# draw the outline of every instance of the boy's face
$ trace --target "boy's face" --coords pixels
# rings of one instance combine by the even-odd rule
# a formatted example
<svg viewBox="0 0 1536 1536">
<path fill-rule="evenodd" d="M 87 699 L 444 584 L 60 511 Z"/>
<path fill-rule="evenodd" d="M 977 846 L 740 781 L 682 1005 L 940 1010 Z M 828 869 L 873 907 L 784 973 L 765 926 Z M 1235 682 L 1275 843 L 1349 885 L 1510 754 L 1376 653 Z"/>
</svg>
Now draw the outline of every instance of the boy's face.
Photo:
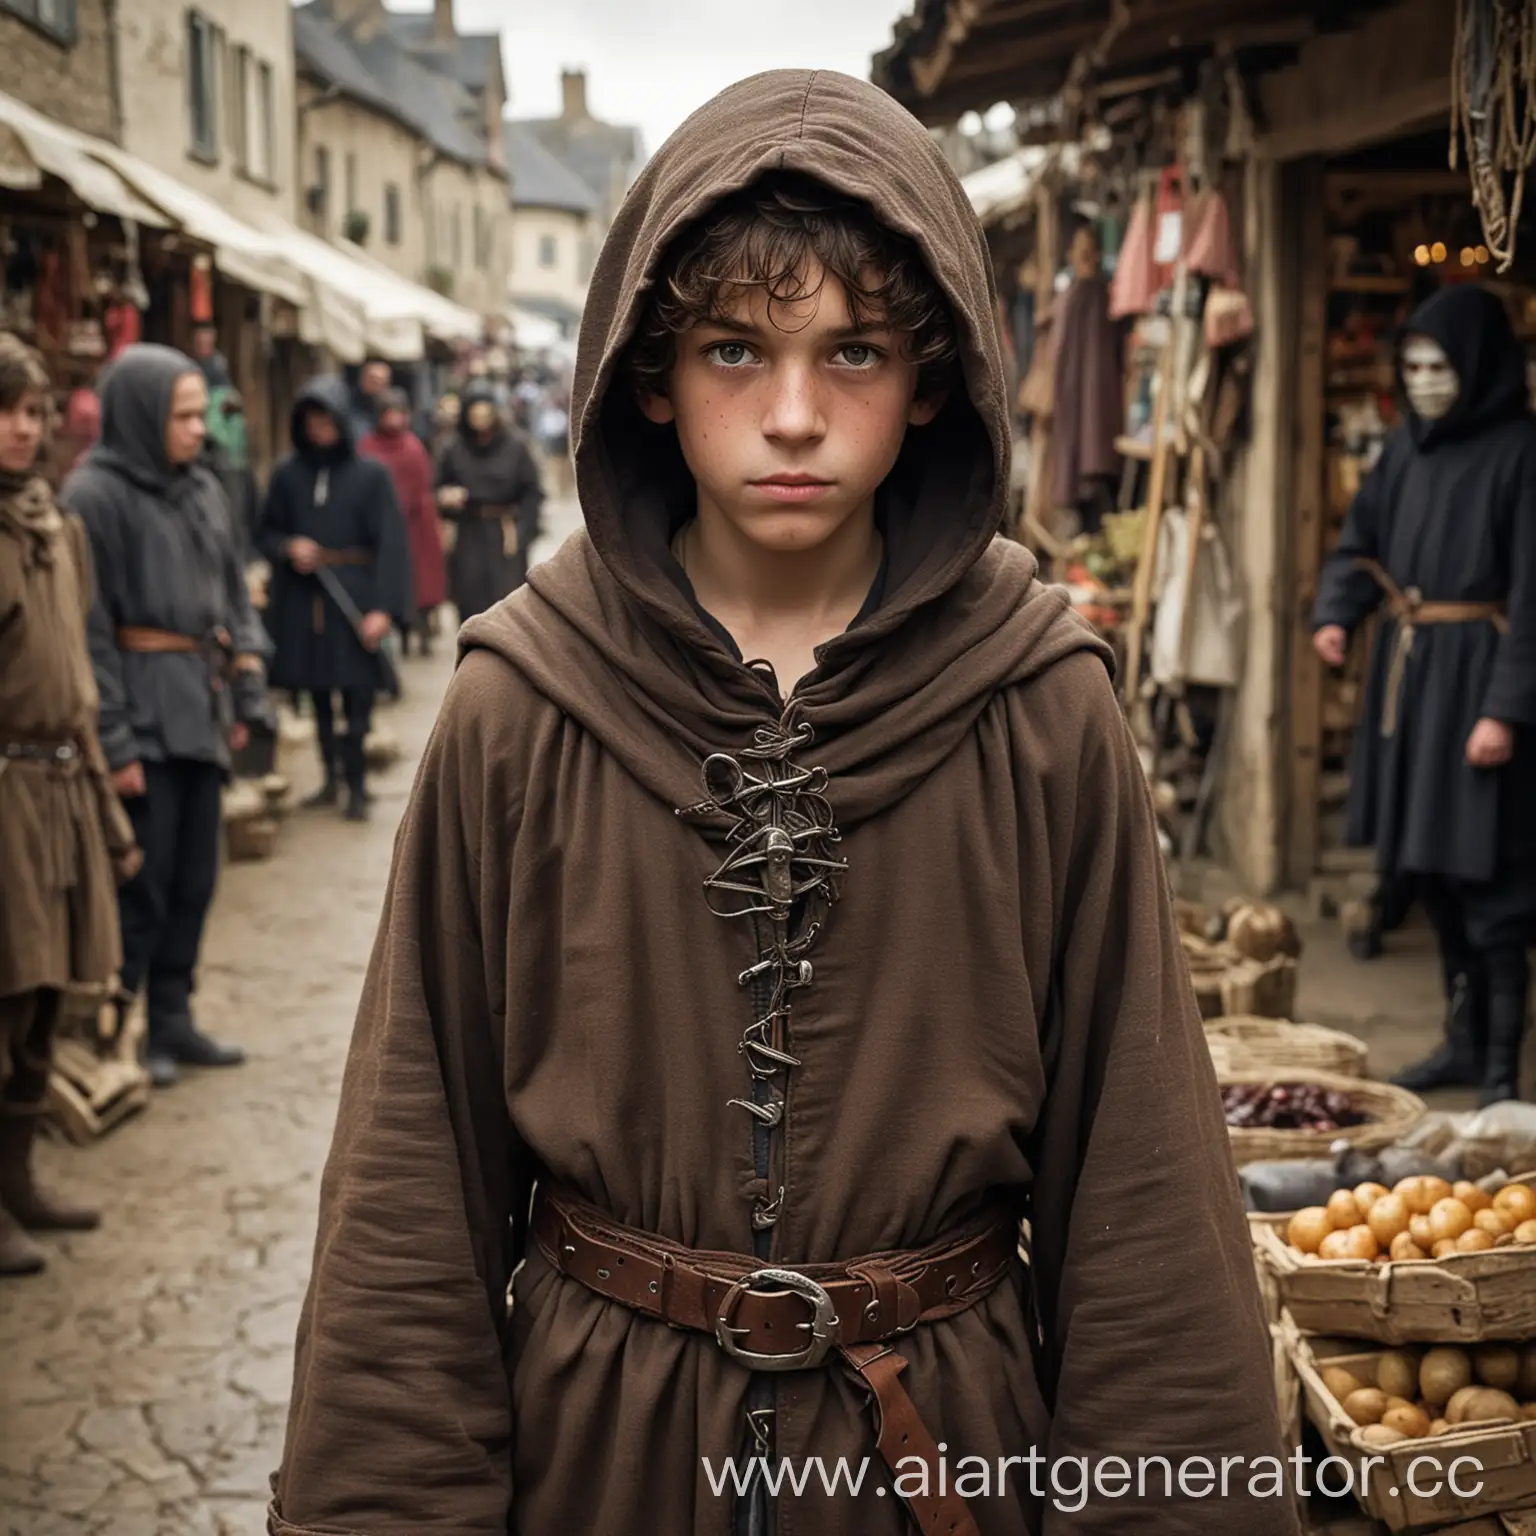
<svg viewBox="0 0 1536 1536">
<path fill-rule="evenodd" d="M 924 425 L 935 417 L 943 399 L 917 400 L 918 368 L 904 357 L 905 333 L 854 326 L 842 282 L 817 270 L 806 275 L 807 299 L 771 304 L 762 288 L 745 289 L 724 322 L 703 322 L 678 336 L 669 396 L 642 395 L 641 408 L 654 423 L 675 422 L 682 451 L 698 487 L 700 516 L 724 517 L 739 536 L 766 553 L 813 550 L 854 517 L 872 515 L 874 493 L 893 468 L 908 425 Z"/>
</svg>

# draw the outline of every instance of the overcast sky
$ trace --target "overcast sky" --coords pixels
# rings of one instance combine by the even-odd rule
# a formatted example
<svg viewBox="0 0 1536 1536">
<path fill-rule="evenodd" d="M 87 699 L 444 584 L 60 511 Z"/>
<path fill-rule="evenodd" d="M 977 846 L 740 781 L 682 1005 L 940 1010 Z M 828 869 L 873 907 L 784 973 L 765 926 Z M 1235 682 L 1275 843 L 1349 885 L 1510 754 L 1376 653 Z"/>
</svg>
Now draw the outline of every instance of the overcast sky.
<svg viewBox="0 0 1536 1536">
<path fill-rule="evenodd" d="M 559 75 L 564 67 L 586 67 L 590 109 L 601 119 L 640 126 L 649 153 L 696 107 L 733 81 L 762 70 L 781 67 L 830 68 L 867 78 L 871 56 L 888 45 L 897 16 L 911 9 L 914 0 L 455 0 L 455 18 L 460 31 L 500 30 L 513 116 L 549 116 L 559 112 Z M 386 0 L 392 9 L 430 10 L 429 0 Z"/>
</svg>

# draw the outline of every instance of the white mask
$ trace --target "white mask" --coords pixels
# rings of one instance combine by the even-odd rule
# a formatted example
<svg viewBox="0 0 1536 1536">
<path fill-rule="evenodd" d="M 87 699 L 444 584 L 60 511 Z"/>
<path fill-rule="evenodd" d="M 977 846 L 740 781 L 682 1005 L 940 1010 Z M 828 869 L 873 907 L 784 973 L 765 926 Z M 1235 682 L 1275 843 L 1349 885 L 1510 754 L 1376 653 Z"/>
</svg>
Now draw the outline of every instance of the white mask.
<svg viewBox="0 0 1536 1536">
<path fill-rule="evenodd" d="M 1456 371 L 1440 344 L 1425 336 L 1411 336 L 1404 342 L 1400 363 L 1405 392 L 1410 406 L 1419 418 L 1428 422 L 1438 421 L 1447 415 L 1459 398 L 1460 382 Z"/>
</svg>

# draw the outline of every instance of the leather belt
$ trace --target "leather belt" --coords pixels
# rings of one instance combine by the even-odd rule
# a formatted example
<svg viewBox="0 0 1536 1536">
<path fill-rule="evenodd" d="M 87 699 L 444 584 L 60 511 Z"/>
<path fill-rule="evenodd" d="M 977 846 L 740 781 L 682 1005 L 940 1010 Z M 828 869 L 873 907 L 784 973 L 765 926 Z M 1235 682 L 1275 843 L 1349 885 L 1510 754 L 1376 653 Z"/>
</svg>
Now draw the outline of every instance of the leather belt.
<svg viewBox="0 0 1536 1536">
<path fill-rule="evenodd" d="M 1417 588 L 1401 589 L 1376 559 L 1360 558 L 1354 564 L 1371 576 L 1385 595 L 1388 613 L 1399 622 L 1386 682 L 1380 732 L 1385 739 L 1395 734 L 1399 711 L 1399 702 L 1416 631 L 1419 626 L 1489 622 L 1501 636 L 1508 633 L 1508 623 L 1505 605 L 1497 601 L 1426 601 Z"/>
<path fill-rule="evenodd" d="M 316 564 L 328 567 L 372 565 L 374 559 L 374 551 L 363 546 L 337 549 L 321 548 Z"/>
<path fill-rule="evenodd" d="M 122 626 L 116 632 L 116 645 L 123 651 L 144 654 L 198 653 L 208 648 L 208 641 L 203 638 L 191 636 L 172 631 L 144 626 Z"/>
<path fill-rule="evenodd" d="M 67 764 L 79 756 L 79 746 L 73 741 L 8 740 L 0 743 L 0 756 L 8 760 L 18 760 Z"/>
<path fill-rule="evenodd" d="M 517 507 L 510 503 L 470 503 L 465 510 L 471 518 L 488 521 L 516 516 Z"/>
<path fill-rule="evenodd" d="M 693 1250 L 613 1221 L 589 1205 L 555 1192 L 540 1190 L 530 1228 L 541 1252 L 554 1269 L 608 1299 L 677 1327 L 712 1335 L 723 1352 L 754 1372 L 817 1369 L 835 1351 L 870 1394 L 875 1415 L 878 1449 L 894 1473 L 904 1458 L 918 1457 L 928 1465 L 928 1489 L 948 1488 L 938 1476 L 941 1453 L 898 1379 L 907 1363 L 889 1342 L 917 1326 L 957 1314 L 978 1303 L 1001 1283 L 1020 1253 L 1018 1220 L 994 1215 L 920 1250 L 885 1252 L 842 1263 L 788 1267 L 765 1266 L 749 1255 Z M 907 1499 L 918 1530 L 977 1536 L 977 1528 L 963 1501 L 947 1491 Z"/>
</svg>

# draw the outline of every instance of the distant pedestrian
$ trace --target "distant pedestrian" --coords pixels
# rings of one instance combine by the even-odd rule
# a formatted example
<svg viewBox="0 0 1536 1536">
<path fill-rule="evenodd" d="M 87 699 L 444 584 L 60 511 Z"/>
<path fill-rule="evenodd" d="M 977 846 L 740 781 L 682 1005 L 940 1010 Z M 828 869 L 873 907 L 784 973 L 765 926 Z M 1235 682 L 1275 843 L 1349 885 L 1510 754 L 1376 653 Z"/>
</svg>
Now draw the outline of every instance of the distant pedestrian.
<svg viewBox="0 0 1536 1536">
<path fill-rule="evenodd" d="M 489 386 L 483 382 L 467 387 L 457 436 L 446 448 L 437 468 L 438 506 L 450 526 L 449 588 L 462 622 L 494 605 L 522 584 L 527 575 L 527 550 L 538 533 L 543 491 L 536 462 L 527 441 L 500 418 Z"/>
<path fill-rule="evenodd" d="M 216 885 L 222 825 L 222 787 L 251 724 L 269 721 L 262 662 L 269 645 L 249 601 L 238 540 L 222 490 L 199 458 L 206 430 L 207 389 L 201 371 L 184 353 L 147 344 L 128 348 L 103 376 L 101 440 L 65 484 L 62 499 L 87 524 L 95 561 L 98 594 L 90 618 L 91 651 L 101 698 L 100 741 L 145 855 L 144 867 L 120 892 L 124 992 L 130 997 L 146 986 L 148 1011 L 147 1067 L 157 1086 L 175 1082 L 179 1066 L 232 1066 L 245 1059 L 242 1050 L 221 1044 L 197 1027 L 190 1007 L 204 924 Z"/>
<path fill-rule="evenodd" d="M 277 648 L 272 670 L 273 686 L 312 695 L 325 782 L 307 804 L 325 807 L 339 802 L 342 779 L 347 784 L 347 819 L 367 819 L 365 743 L 381 678 L 376 653 L 396 623 L 409 617 L 410 575 L 405 526 L 388 468 L 356 451 L 345 385 L 335 376 L 313 380 L 299 395 L 292 416 L 293 453 L 272 473 L 261 525 L 260 548 L 273 567 L 267 620 Z M 329 570 L 361 618 L 357 629 L 316 573 Z M 346 736 L 337 741 L 333 695 L 340 692 L 346 717 Z"/>
<path fill-rule="evenodd" d="M 203 453 L 204 462 L 218 480 L 225 493 L 241 548 L 242 562 L 248 564 L 253 557 L 259 511 L 259 497 L 255 476 L 250 464 L 243 399 L 233 386 L 215 388 L 211 391 Z"/>
<path fill-rule="evenodd" d="M 410 403 L 402 390 L 389 390 L 382 396 L 377 429 L 360 443 L 360 452 L 383 463 L 390 472 L 406 527 L 413 591 L 413 623 L 401 629 L 402 651 L 407 651 L 410 632 L 415 631 L 422 655 L 429 654 L 435 611 L 447 597 L 445 560 L 442 542 L 442 523 L 438 513 L 433 488 L 433 465 L 424 445 L 410 428 Z"/>
<path fill-rule="evenodd" d="M 370 358 L 360 367 L 355 384 L 350 393 L 349 417 L 352 443 L 358 444 L 375 429 L 381 398 L 393 385 L 393 373 L 389 364 L 377 358 Z"/>
<path fill-rule="evenodd" d="M 194 359 L 210 392 L 216 389 L 231 387 L 233 382 L 227 361 L 218 348 L 216 328 L 210 324 L 200 324 L 194 328 L 192 338 Z"/>
<path fill-rule="evenodd" d="M 27 1232 L 96 1227 L 98 1213 L 51 1198 L 33 1183 L 31 1152 L 45 1102 L 56 1023 L 67 987 L 107 988 L 121 963 L 115 895 L 116 881 L 132 874 L 139 857 L 128 818 L 114 791 L 96 733 L 97 689 L 84 636 L 93 593 L 89 542 L 78 520 L 62 515 L 45 480 L 35 470 L 46 413 L 48 381 L 40 359 L 13 336 L 0 334 L 0 738 L 0 1134 L 0 1275 L 24 1274 L 44 1268 L 45 1256 Z"/>
</svg>

